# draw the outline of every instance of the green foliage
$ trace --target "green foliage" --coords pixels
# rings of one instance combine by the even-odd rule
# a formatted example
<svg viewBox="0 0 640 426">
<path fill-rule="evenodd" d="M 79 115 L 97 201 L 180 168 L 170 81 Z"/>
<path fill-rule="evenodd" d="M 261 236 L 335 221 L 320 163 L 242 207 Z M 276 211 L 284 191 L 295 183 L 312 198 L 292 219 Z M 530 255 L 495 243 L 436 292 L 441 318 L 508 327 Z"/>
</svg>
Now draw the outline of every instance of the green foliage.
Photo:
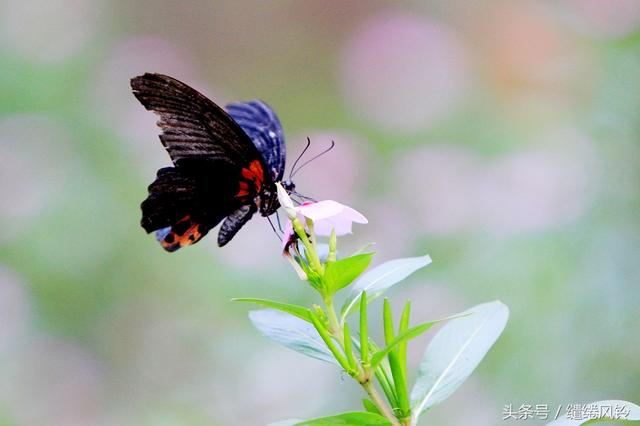
<svg viewBox="0 0 640 426">
<path fill-rule="evenodd" d="M 254 326 L 265 336 L 282 345 L 307 356 L 331 363 L 337 364 L 336 360 L 331 352 L 324 343 L 314 326 L 305 321 L 294 316 L 280 311 L 267 309 L 263 310 L 250 311 L 249 317 Z"/>
<path fill-rule="evenodd" d="M 378 408 L 374 403 L 367 399 L 363 399 L 362 402 L 363 406 L 367 412 L 370 412 L 376 414 L 381 414 Z"/>
<path fill-rule="evenodd" d="M 413 416 L 416 420 L 421 412 L 445 400 L 466 380 L 481 361 L 502 332 L 506 324 L 509 314 L 508 308 L 498 301 L 475 306 L 463 313 L 464 317 L 455 319 L 443 327 L 434 337 L 427 348 L 419 369 L 418 376 L 411 394 Z"/>
<path fill-rule="evenodd" d="M 376 366 L 381 359 L 380 353 L 387 356 L 389 361 L 398 401 L 399 417 L 404 417 L 408 416 L 410 411 L 409 404 L 409 399 L 407 389 L 406 377 L 404 374 L 397 348 L 401 343 L 406 342 L 406 338 L 396 339 L 394 335 L 391 307 L 387 298 L 385 297 L 383 307 L 384 333 L 387 347 L 382 351 L 372 357 L 372 366 Z"/>
<path fill-rule="evenodd" d="M 405 306 L 402 313 L 399 327 L 398 332 L 398 337 L 404 333 L 409 329 L 409 325 L 411 302 L 407 299 Z M 403 375 L 406 381 L 407 373 L 406 369 L 407 357 L 407 339 L 398 344 L 398 357 L 400 361 L 400 365 L 403 369 Z"/>
<path fill-rule="evenodd" d="M 372 259 L 374 253 L 365 253 L 338 260 L 334 262 L 327 262 L 325 267 L 324 278 L 325 287 L 329 294 L 333 294 L 352 283 L 357 277 L 361 275 L 368 266 Z"/>
<path fill-rule="evenodd" d="M 360 347 L 362 362 L 364 366 L 369 365 L 369 348 L 368 339 L 369 341 L 368 332 L 367 303 L 366 300 L 366 292 L 363 292 L 363 297 L 361 298 L 360 309 Z"/>
<path fill-rule="evenodd" d="M 350 373 L 352 373 L 352 370 L 346 358 L 345 357 L 336 346 L 331 337 L 328 331 L 321 322 L 315 313 L 309 311 L 311 318 L 312 322 L 322 339 L 325 343 L 335 358 L 338 362 L 344 369 Z"/>
<path fill-rule="evenodd" d="M 447 398 L 471 373 L 503 330 L 509 311 L 499 302 L 480 305 L 457 316 L 443 319 L 457 319 L 439 332 L 428 347 L 410 398 L 408 390 L 407 353 L 408 341 L 420 335 L 442 320 L 436 320 L 410 327 L 411 302 L 407 301 L 401 313 L 397 331 L 394 326 L 391 305 L 386 297 L 383 306 L 383 330 L 385 344 L 382 349 L 369 338 L 368 303 L 381 295 L 388 289 L 432 261 L 428 256 L 394 260 L 383 264 L 365 273 L 374 253 L 361 253 L 336 261 L 337 241 L 335 232 L 331 233 L 328 256 L 322 261 L 317 252 L 317 244 L 313 223 L 307 218 L 305 228 L 293 213 L 289 216 L 304 249 L 304 256 L 297 256 L 298 249 L 293 249 L 294 268 L 319 294 L 324 306 L 314 305 L 310 308 L 277 301 L 253 298 L 233 299 L 237 301 L 255 303 L 272 309 L 251 312 L 250 317 L 255 326 L 266 336 L 283 345 L 308 356 L 337 364 L 360 384 L 370 398 L 362 400 L 366 412 L 347 413 L 305 421 L 291 420 L 279 423 L 278 426 L 305 425 L 416 425 L 421 412 Z M 333 294 L 351 284 L 352 287 L 338 317 L 334 308 Z M 345 318 L 359 306 L 359 336 L 352 336 L 351 329 Z M 386 398 L 379 394 L 378 385 Z M 289 210 L 294 209 L 289 199 Z M 287 206 L 286 197 L 281 204 Z"/>
<path fill-rule="evenodd" d="M 345 323 L 343 330 L 343 335 L 344 343 L 343 345 L 350 369 L 355 372 L 358 368 L 358 362 L 355 358 L 353 351 L 350 332 L 348 324 Z"/>
</svg>

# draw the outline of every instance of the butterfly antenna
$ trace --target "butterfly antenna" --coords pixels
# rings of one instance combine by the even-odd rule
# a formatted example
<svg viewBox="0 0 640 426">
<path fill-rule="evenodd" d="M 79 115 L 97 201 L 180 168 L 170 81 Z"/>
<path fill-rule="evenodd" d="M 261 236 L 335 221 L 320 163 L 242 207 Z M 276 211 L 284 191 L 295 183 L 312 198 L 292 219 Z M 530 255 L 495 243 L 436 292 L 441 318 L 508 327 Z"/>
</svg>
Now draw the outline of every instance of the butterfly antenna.
<svg viewBox="0 0 640 426">
<path fill-rule="evenodd" d="M 314 202 L 318 202 L 314 198 L 306 196 L 297 192 L 292 192 L 292 194 L 296 196 L 301 198 L 302 199 Z"/>
<path fill-rule="evenodd" d="M 331 140 L 331 144 L 328 148 L 316 155 L 299 166 L 297 170 L 294 172 L 290 174 L 290 179 L 295 176 L 295 174 L 308 164 L 320 157 L 332 150 L 335 146 L 335 141 Z"/>
<path fill-rule="evenodd" d="M 309 137 L 307 137 L 307 144 L 295 161 L 290 171 L 289 178 L 290 180 L 294 172 L 295 168 L 298 163 L 303 156 L 306 152 L 310 146 L 311 142 Z"/>
</svg>

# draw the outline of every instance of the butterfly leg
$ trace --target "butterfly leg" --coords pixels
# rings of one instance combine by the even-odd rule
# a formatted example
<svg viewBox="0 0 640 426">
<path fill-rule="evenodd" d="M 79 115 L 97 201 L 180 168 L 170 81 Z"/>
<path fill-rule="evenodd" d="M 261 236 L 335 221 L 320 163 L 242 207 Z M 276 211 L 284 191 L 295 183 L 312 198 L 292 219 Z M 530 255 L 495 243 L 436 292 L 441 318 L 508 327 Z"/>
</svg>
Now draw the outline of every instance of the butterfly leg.
<svg viewBox="0 0 640 426">
<path fill-rule="evenodd" d="M 279 240 L 282 241 L 282 238 L 276 229 L 270 217 L 268 215 L 267 217 L 267 221 L 268 219 L 270 226 L 271 224 L 272 229 Z M 276 215 L 277 217 L 277 212 Z M 278 220 L 279 222 L 279 219 Z"/>
</svg>

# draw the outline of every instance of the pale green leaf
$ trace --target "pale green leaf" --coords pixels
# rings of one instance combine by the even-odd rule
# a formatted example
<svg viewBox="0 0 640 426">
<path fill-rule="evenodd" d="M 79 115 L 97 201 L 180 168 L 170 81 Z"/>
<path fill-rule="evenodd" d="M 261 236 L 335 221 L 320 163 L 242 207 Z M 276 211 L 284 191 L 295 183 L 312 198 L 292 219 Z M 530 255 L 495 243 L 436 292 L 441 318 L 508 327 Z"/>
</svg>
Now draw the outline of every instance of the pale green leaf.
<svg viewBox="0 0 640 426">
<path fill-rule="evenodd" d="M 341 310 L 341 321 L 344 322 L 345 318 L 353 311 L 363 291 L 367 291 L 367 304 L 384 293 L 387 289 L 403 280 L 419 269 L 431 263 L 431 258 L 427 255 L 418 257 L 398 259 L 386 262 L 364 273 L 354 284 Z"/>
<path fill-rule="evenodd" d="M 431 407 L 441 402 L 450 396 L 472 373 L 502 332 L 506 324 L 509 314 L 508 308 L 499 301 L 488 303 L 476 306 L 463 313 L 468 315 L 453 320 L 446 324 L 434 337 L 427 348 L 420 366 L 418 376 L 411 393 L 412 407 L 412 417 L 416 420 L 422 411 Z"/>
<path fill-rule="evenodd" d="M 254 326 L 265 336 L 287 347 L 305 355 L 324 361 L 336 364 L 336 360 L 327 347 L 313 325 L 301 319 L 287 313 L 269 309 L 249 312 L 249 317 Z"/>
<path fill-rule="evenodd" d="M 264 299 L 254 298 L 235 298 L 231 301 L 240 302 L 248 302 L 258 304 L 267 307 L 279 310 L 291 314 L 308 322 L 311 322 L 308 312 L 308 308 L 302 306 L 296 305 L 280 302 Z"/>
</svg>

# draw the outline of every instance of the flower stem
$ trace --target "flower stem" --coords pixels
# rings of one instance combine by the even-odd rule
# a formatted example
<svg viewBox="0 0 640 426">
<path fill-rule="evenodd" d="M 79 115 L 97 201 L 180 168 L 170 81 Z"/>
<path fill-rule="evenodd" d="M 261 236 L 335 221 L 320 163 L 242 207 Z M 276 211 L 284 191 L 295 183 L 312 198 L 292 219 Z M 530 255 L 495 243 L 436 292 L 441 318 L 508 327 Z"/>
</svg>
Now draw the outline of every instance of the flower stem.
<svg viewBox="0 0 640 426">
<path fill-rule="evenodd" d="M 378 392 L 371 381 L 366 381 L 368 382 L 361 383 L 362 386 L 367 393 L 383 415 L 390 421 L 393 426 L 400 426 L 399 422 L 393 413 L 391 409 Z"/>
<path fill-rule="evenodd" d="M 330 331 L 335 334 L 336 339 L 342 342 L 344 340 L 342 334 L 343 334 L 343 330 L 339 323 L 335 309 L 333 303 L 332 296 L 324 296 L 324 303 L 326 307 L 327 313 L 327 317 L 329 324 Z"/>
<path fill-rule="evenodd" d="M 393 426 L 400 426 L 400 425 L 391 408 L 378 392 L 370 378 L 372 374 L 365 371 L 359 366 L 358 376 L 354 377 L 360 384 L 367 393 L 383 415 L 388 418 Z M 327 313 L 327 317 L 329 324 L 329 331 L 331 332 L 344 351 L 344 330 L 338 320 L 336 312 L 334 308 L 332 297 L 329 296 L 324 298 Z"/>
<path fill-rule="evenodd" d="M 305 255 L 310 263 L 311 266 L 317 274 L 321 275 L 323 272 L 323 268 L 316 251 L 314 246 L 310 241 L 308 237 L 305 229 L 301 222 L 296 218 L 292 220 L 292 225 L 294 230 L 302 242 L 305 248 Z"/>
</svg>

